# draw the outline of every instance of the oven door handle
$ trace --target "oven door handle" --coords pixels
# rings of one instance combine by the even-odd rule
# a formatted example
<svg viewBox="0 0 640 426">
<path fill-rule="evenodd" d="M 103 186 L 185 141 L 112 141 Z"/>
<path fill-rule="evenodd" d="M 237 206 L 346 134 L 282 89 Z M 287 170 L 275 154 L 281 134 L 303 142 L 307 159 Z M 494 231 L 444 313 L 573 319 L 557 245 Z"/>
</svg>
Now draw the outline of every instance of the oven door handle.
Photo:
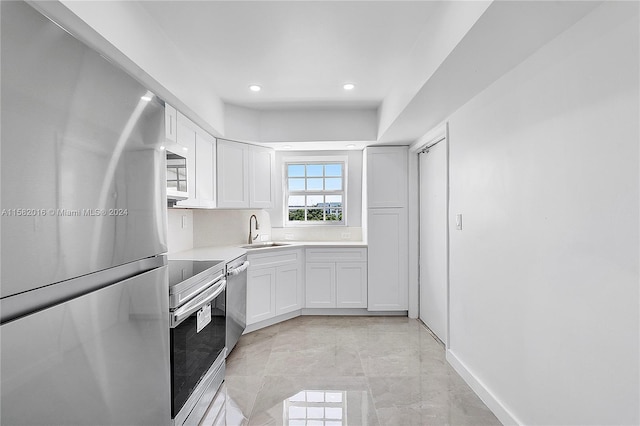
<svg viewBox="0 0 640 426">
<path fill-rule="evenodd" d="M 205 306 L 221 294 L 226 289 L 226 280 L 223 279 L 206 290 L 200 295 L 196 297 L 175 311 L 171 315 L 171 328 L 174 328 L 195 312 Z"/>
<path fill-rule="evenodd" d="M 228 270 L 227 272 L 227 276 L 233 276 L 238 275 L 243 272 L 247 270 L 250 264 L 249 261 L 244 261 L 244 263 L 236 268 Z"/>
</svg>

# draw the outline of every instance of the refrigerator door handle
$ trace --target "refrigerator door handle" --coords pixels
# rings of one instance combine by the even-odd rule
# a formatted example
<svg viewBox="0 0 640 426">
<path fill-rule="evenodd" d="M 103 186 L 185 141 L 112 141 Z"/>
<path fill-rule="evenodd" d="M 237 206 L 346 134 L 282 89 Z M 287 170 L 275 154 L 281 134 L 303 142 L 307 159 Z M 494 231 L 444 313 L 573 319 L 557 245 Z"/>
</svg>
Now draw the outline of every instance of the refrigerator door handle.
<svg viewBox="0 0 640 426">
<path fill-rule="evenodd" d="M 192 314 L 200 309 L 209 303 L 221 294 L 226 288 L 226 280 L 222 280 L 217 284 L 215 284 L 205 291 L 199 296 L 195 298 L 178 309 L 171 313 L 171 328 L 175 328 L 177 326 Z"/>
</svg>

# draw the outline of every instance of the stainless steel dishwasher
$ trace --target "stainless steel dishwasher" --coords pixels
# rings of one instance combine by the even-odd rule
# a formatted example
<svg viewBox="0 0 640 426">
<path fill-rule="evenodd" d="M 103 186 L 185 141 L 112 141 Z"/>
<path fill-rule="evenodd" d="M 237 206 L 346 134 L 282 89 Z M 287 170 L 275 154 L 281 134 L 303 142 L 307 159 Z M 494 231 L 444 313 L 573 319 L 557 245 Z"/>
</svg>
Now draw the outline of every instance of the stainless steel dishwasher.
<svg viewBox="0 0 640 426">
<path fill-rule="evenodd" d="M 227 356 L 232 350 L 245 329 L 246 325 L 246 308 L 247 286 L 247 270 L 250 265 L 245 254 L 226 264 L 227 288 L 226 296 L 227 300 L 226 311 L 227 315 L 226 326 L 226 338 Z"/>
</svg>

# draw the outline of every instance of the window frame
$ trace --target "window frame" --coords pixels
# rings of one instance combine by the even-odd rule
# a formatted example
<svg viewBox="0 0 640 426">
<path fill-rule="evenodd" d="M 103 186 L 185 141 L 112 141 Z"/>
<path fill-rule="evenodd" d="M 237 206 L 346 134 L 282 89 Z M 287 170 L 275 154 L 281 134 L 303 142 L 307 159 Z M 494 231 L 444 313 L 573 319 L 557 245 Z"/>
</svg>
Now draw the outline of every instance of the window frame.
<svg viewBox="0 0 640 426">
<path fill-rule="evenodd" d="M 348 182 L 348 157 L 343 155 L 337 155 L 335 156 L 300 156 L 283 158 L 283 177 L 282 181 L 283 189 L 283 223 L 285 227 L 331 226 L 347 226 Z M 306 175 L 306 165 L 320 164 L 324 165 L 338 163 L 342 165 L 342 190 L 306 190 L 290 191 L 288 183 L 288 166 L 296 164 L 301 165 L 305 165 L 305 180 L 311 178 Z M 342 221 L 330 221 L 326 220 L 318 221 L 295 221 L 289 220 L 289 210 L 288 201 L 290 196 L 337 195 L 342 195 Z M 323 171 L 322 179 L 332 176 L 325 176 Z M 309 210 L 306 205 L 305 211 Z"/>
</svg>

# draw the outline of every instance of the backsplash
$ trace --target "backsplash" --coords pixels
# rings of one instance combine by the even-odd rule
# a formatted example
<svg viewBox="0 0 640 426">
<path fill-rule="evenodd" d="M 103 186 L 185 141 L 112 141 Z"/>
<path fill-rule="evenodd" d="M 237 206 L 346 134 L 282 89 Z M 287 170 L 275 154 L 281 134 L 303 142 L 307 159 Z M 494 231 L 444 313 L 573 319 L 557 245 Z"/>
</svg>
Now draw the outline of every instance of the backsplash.
<svg viewBox="0 0 640 426">
<path fill-rule="evenodd" d="M 266 210 L 206 210 L 169 208 L 168 213 L 168 253 L 175 253 L 197 247 L 235 245 L 239 245 L 248 243 L 249 225 L 249 219 L 252 214 L 256 215 L 259 225 L 257 241 L 362 241 L 362 227 L 326 226 L 320 226 L 272 228 L 270 216 Z"/>
<path fill-rule="evenodd" d="M 193 247 L 201 247 L 219 245 L 234 245 L 247 244 L 249 232 L 249 220 L 251 215 L 255 214 L 259 224 L 259 228 L 257 232 L 259 236 L 256 241 L 268 241 L 272 240 L 271 229 L 271 222 L 269 214 L 263 210 L 193 210 L 194 229 L 193 238 Z"/>
<path fill-rule="evenodd" d="M 168 252 L 171 253 L 179 252 L 193 248 L 194 227 L 193 224 L 193 210 L 189 209 L 182 209 L 170 208 L 168 211 Z"/>
<path fill-rule="evenodd" d="M 302 226 L 300 227 L 272 228 L 272 240 L 277 241 L 293 240 L 296 241 L 362 241 L 362 227 L 328 226 Z"/>
</svg>

